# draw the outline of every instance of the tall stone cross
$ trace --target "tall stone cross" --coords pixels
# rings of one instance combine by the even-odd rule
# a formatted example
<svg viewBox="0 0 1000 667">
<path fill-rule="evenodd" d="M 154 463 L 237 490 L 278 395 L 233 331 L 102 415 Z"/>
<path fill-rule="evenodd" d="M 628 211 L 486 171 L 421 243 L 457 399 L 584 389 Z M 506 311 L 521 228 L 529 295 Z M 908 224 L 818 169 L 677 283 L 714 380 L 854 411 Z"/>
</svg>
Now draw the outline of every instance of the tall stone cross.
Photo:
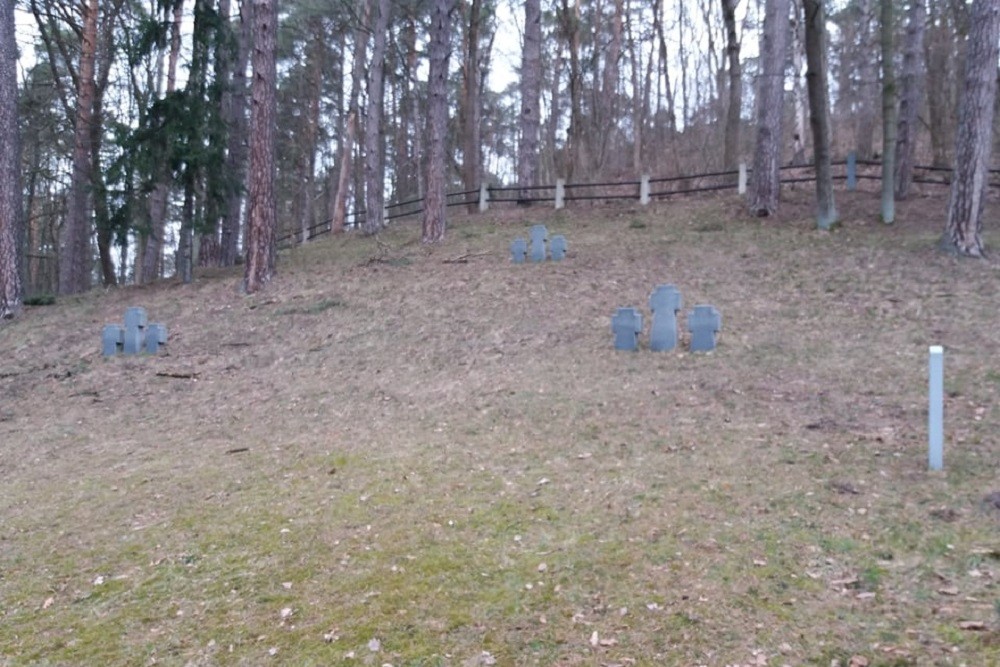
<svg viewBox="0 0 1000 667">
<path fill-rule="evenodd" d="M 642 329 L 642 315 L 634 307 L 619 308 L 612 318 L 612 331 L 614 335 L 614 346 L 616 350 L 634 351 L 638 349 L 638 336 Z"/>
</svg>

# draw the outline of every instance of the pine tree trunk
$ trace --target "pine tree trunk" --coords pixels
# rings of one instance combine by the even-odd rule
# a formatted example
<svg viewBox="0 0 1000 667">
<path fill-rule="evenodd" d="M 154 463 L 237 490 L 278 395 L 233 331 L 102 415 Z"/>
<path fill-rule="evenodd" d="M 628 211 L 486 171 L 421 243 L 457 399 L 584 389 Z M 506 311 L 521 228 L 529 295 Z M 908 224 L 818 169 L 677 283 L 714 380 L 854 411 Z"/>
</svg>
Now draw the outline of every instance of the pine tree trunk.
<svg viewBox="0 0 1000 667">
<path fill-rule="evenodd" d="M 276 113 L 276 56 L 277 0 L 253 0 L 253 41 L 251 99 L 249 185 L 247 209 L 245 264 L 243 288 L 247 293 L 254 293 L 266 286 L 273 276 L 275 265 L 275 245 L 276 213 L 274 193 L 275 165 L 274 161 Z"/>
<path fill-rule="evenodd" d="M 911 0 L 905 40 L 902 81 L 895 151 L 895 175 L 894 179 L 895 197 L 901 200 L 907 198 L 912 182 L 918 129 L 918 115 L 923 89 L 923 73 L 922 64 L 924 35 L 926 21 L 925 0 Z"/>
<path fill-rule="evenodd" d="M 881 185 L 881 215 L 883 223 L 892 224 L 895 219 L 895 188 L 894 184 L 895 168 L 897 117 L 896 100 L 896 89 L 893 58 L 894 58 L 893 21 L 893 0 L 881 0 L 881 44 L 883 139 Z"/>
<path fill-rule="evenodd" d="M 236 48 L 236 61 L 227 87 L 223 92 L 222 115 L 228 129 L 226 165 L 226 175 L 230 180 L 226 195 L 224 216 L 221 224 L 220 251 L 220 265 L 225 266 L 235 266 L 239 252 L 239 240 L 246 173 L 247 141 L 246 79 L 245 74 L 251 46 L 252 9 L 251 0 L 240 0 L 240 25 Z"/>
<path fill-rule="evenodd" d="M 827 49 L 826 20 L 823 0 L 803 0 L 805 16 L 805 33 L 807 64 L 807 83 L 810 106 L 810 119 L 814 148 L 814 160 L 816 173 L 817 225 L 822 229 L 830 229 L 838 219 L 834 200 L 831 165 L 829 99 L 826 56 Z"/>
<path fill-rule="evenodd" d="M 463 97 L 461 110 L 463 157 L 462 169 L 464 189 L 471 192 L 479 189 L 481 166 L 480 127 L 481 118 L 480 109 L 480 30 L 483 19 L 481 0 L 470 0 L 468 18 L 469 27 L 465 37 L 467 42 L 463 67 Z M 466 206 L 469 213 L 476 212 L 479 202 L 473 197 Z"/>
<path fill-rule="evenodd" d="M 335 233 L 343 232 L 346 221 L 346 206 L 359 113 L 360 90 L 367 48 L 367 28 L 370 18 L 372 0 L 364 0 L 361 10 L 361 24 L 355 32 L 350 99 L 348 104 L 346 125 L 340 148 L 340 163 L 337 182 L 337 187 L 331 212 L 331 231 Z"/>
<path fill-rule="evenodd" d="M 386 35 L 388 31 L 390 4 L 389 0 L 378 0 L 375 9 L 377 15 L 374 22 L 372 60 L 369 70 L 368 85 L 368 103 L 364 142 L 365 154 L 364 169 L 365 173 L 366 211 L 364 230 L 365 234 L 374 234 L 381 230 L 384 225 L 384 167 L 382 157 L 383 112 Z"/>
<path fill-rule="evenodd" d="M 428 102 L 426 188 L 422 225 L 422 240 L 426 243 L 440 242 L 444 239 L 446 228 L 446 152 L 448 109 L 447 84 L 452 18 L 456 0 L 434 0 L 430 17 Z"/>
<path fill-rule="evenodd" d="M 525 24 L 522 53 L 520 87 L 520 138 L 517 163 L 518 171 L 518 183 L 521 188 L 528 188 L 538 184 L 538 165 L 540 121 L 541 67 L 541 11 L 540 0 L 525 0 Z M 519 199 L 523 201 L 530 199 L 531 191 L 524 189 L 519 192 Z"/>
<path fill-rule="evenodd" d="M 0 146 L 5 147 L 0 153 L 0 319 L 13 318 L 21 312 L 23 300 L 23 290 L 19 241 L 23 233 L 24 219 L 22 207 L 20 133 L 18 123 L 17 55 L 15 35 L 14 0 L 0 0 Z"/>
<path fill-rule="evenodd" d="M 964 256 L 982 257 L 985 251 L 982 238 L 982 216 L 988 192 L 988 168 L 993 138 L 992 132 L 997 83 L 997 62 L 1000 55 L 1000 0 L 974 0 L 972 7 L 966 56 L 965 73 L 955 146 L 955 164 L 953 173 L 944 245 Z"/>
<path fill-rule="evenodd" d="M 777 211 L 780 192 L 780 165 L 784 86 L 785 60 L 788 32 L 789 0 L 767 0 L 765 7 L 765 17 L 760 46 L 762 72 L 758 80 L 756 145 L 753 166 L 751 186 L 748 191 L 750 213 L 755 216 L 764 217 L 772 215 Z"/>
<path fill-rule="evenodd" d="M 722 0 L 722 7 L 727 39 L 726 48 L 729 76 L 728 104 L 725 129 L 724 148 L 724 169 L 734 169 L 738 167 L 739 159 L 742 95 L 742 72 L 740 60 L 740 45 L 737 34 L 735 12 L 740 0 Z"/>
<path fill-rule="evenodd" d="M 91 200 L 89 193 L 91 180 L 92 156 L 91 127 L 95 93 L 95 72 L 98 6 L 98 0 L 89 0 L 81 8 L 83 15 L 83 27 L 77 85 L 77 104 L 75 118 L 73 155 L 69 199 L 69 206 L 60 239 L 59 272 L 59 294 L 72 294 L 85 291 L 90 288 L 91 274 Z"/>
</svg>

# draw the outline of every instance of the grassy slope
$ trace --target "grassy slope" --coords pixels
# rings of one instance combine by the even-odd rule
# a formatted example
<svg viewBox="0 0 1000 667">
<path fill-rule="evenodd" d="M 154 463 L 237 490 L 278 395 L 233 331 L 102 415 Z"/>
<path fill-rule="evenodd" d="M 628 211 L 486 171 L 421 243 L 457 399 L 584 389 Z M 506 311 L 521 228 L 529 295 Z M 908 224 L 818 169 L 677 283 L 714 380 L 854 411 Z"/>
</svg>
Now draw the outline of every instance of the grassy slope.
<svg viewBox="0 0 1000 667">
<path fill-rule="evenodd" d="M 460 665 L 495 664 L 828 664 L 862 654 L 874 664 L 994 664 L 1000 661 L 1000 513 L 982 504 L 983 495 L 1000 488 L 998 264 L 958 260 L 935 251 L 940 200 L 918 200 L 902 206 L 892 229 L 874 223 L 875 196 L 840 197 L 845 226 L 831 235 L 810 229 L 807 192 L 791 192 L 781 221 L 748 221 L 733 198 L 664 204 L 647 211 L 624 208 L 492 213 L 455 223 L 444 246 L 424 248 L 413 225 L 398 226 L 375 241 L 354 237 L 323 240 L 282 255 L 276 285 L 257 297 L 238 294 L 238 273 L 207 273 L 187 287 L 172 283 L 91 294 L 33 310 L 0 332 L 0 654 L 9 664 L 402 665 Z M 712 354 L 613 352 L 608 319 L 618 305 L 645 307 L 651 288 L 664 281 L 679 285 L 687 306 L 713 302 L 724 315 L 719 349 Z M 100 359 L 100 327 L 138 304 L 170 328 L 169 352 L 159 357 Z M 946 472 L 926 473 L 926 349 L 937 342 L 947 346 Z M 513 266 L 506 253 L 509 241 L 537 221 L 568 237 L 571 257 L 561 264 Z M 983 622 L 985 630 L 962 629 L 965 621 Z"/>
</svg>

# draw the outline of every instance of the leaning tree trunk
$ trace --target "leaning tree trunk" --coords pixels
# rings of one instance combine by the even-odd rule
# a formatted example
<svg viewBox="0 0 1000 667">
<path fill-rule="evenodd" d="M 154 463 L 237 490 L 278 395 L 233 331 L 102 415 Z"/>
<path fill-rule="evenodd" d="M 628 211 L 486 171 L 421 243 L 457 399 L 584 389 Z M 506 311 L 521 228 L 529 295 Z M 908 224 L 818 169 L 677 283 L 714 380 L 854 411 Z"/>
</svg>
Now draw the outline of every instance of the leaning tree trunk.
<svg viewBox="0 0 1000 667">
<path fill-rule="evenodd" d="M 881 0 L 881 43 L 883 138 L 881 185 L 881 215 L 883 223 L 892 224 L 895 219 L 895 196 L 894 192 L 896 133 L 896 89 L 893 59 L 894 55 L 893 36 L 893 0 Z"/>
<path fill-rule="evenodd" d="M 351 89 L 344 134 L 340 142 L 340 162 L 335 191 L 330 209 L 331 231 L 335 233 L 343 232 L 346 221 L 346 206 L 354 145 L 358 123 L 360 90 L 367 45 L 367 32 L 372 0 L 363 0 L 360 17 L 362 24 L 354 31 L 355 35 L 351 84 Z"/>
<path fill-rule="evenodd" d="M 374 22 L 372 60 L 369 68 L 367 117 L 365 124 L 364 140 L 365 158 L 364 162 L 366 211 L 364 229 L 365 234 L 374 234 L 381 230 L 384 225 L 384 167 L 382 158 L 383 110 L 386 39 L 389 23 L 390 0 L 378 0 L 375 8 L 378 14 Z"/>
<path fill-rule="evenodd" d="M 972 6 L 966 57 L 964 84 L 955 143 L 955 160 L 944 245 L 963 256 L 982 257 L 985 250 L 982 239 L 982 216 L 988 189 L 988 166 L 993 138 L 992 131 L 997 83 L 997 62 L 1000 55 L 1000 0 L 975 0 Z"/>
<path fill-rule="evenodd" d="M 95 92 L 95 71 L 97 30 L 98 0 L 89 0 L 83 7 L 83 31 L 81 35 L 80 64 L 77 85 L 77 98 L 71 180 L 67 215 L 60 238 L 59 269 L 59 293 L 72 294 L 85 291 L 90 288 L 91 258 L 90 238 L 91 234 L 90 210 L 91 130 Z"/>
<path fill-rule="evenodd" d="M 253 40 L 251 100 L 249 187 L 247 206 L 247 234 L 243 288 L 248 293 L 254 293 L 267 285 L 271 280 L 275 267 L 275 245 L 276 211 L 274 192 L 275 169 L 276 75 L 277 0 L 253 0 Z"/>
<path fill-rule="evenodd" d="M 5 148 L 0 153 L 0 319 L 12 318 L 21 312 L 23 297 L 23 286 L 21 281 L 19 241 L 24 221 L 22 203 L 20 152 L 20 136 L 18 124 L 17 75 L 17 50 L 15 38 L 14 0 L 0 0 L 0 144 Z"/>
<path fill-rule="evenodd" d="M 723 13 L 726 32 L 726 49 L 728 60 L 729 79 L 728 104 L 725 129 L 724 148 L 724 169 L 737 169 L 739 159 L 742 94 L 742 72 L 740 60 L 740 44 L 737 33 L 735 11 L 740 0 L 722 0 Z"/>
<path fill-rule="evenodd" d="M 444 239 L 446 228 L 446 154 L 448 102 L 447 95 L 448 89 L 447 82 L 452 16 L 457 0 L 435 0 L 432 8 L 430 25 L 427 140 L 426 189 L 422 225 L 422 240 L 426 243 L 440 242 Z"/>
<path fill-rule="evenodd" d="M 765 18 L 760 47 L 762 72 L 758 81 L 757 119 L 756 142 L 751 185 L 748 194 L 750 213 L 761 218 L 772 215 L 777 211 L 780 191 L 780 155 L 783 107 L 785 60 L 788 32 L 789 0 L 766 0 Z"/>
<path fill-rule="evenodd" d="M 805 31 L 807 66 L 807 83 L 810 106 L 810 122 L 813 138 L 816 176 L 817 224 L 820 229 L 830 229 L 837 219 L 833 190 L 831 163 L 829 99 L 826 56 L 826 19 L 823 0 L 803 0 L 805 16 Z"/>
<path fill-rule="evenodd" d="M 519 153 L 517 162 L 519 186 L 525 189 L 519 190 L 518 199 L 527 203 L 531 196 L 530 187 L 537 185 L 539 154 L 541 69 L 541 11 L 540 0 L 525 0 L 525 25 L 523 41 L 520 89 L 521 100 Z"/>
<path fill-rule="evenodd" d="M 923 76 L 922 61 L 926 14 L 924 0 L 911 0 L 911 4 L 905 38 L 901 94 L 900 99 L 895 150 L 895 174 L 894 179 L 895 197 L 901 200 L 907 198 L 912 182 L 918 124 L 918 115 L 923 87 Z"/>
</svg>

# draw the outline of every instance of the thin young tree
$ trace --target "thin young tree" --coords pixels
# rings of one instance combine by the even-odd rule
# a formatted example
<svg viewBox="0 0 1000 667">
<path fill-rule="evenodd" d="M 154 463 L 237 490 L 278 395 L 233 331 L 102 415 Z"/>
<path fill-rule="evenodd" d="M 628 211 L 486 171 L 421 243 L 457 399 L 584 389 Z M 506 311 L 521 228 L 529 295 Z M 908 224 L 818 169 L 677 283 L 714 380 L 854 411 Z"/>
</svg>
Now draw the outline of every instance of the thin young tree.
<svg viewBox="0 0 1000 667">
<path fill-rule="evenodd" d="M 275 169 L 276 71 L 277 0 L 253 0 L 253 31 L 250 138 L 249 190 L 247 199 L 245 265 L 243 288 L 246 293 L 257 292 L 269 283 L 275 270 L 275 246 L 276 212 L 274 192 Z"/>
<path fill-rule="evenodd" d="M 364 132 L 365 159 L 364 163 L 366 202 L 364 229 L 365 234 L 374 234 L 381 230 L 384 225 L 384 168 L 382 156 L 383 110 L 386 40 L 389 24 L 390 0 L 377 0 L 375 8 L 376 13 L 373 30 L 372 45 L 372 61 L 368 71 L 368 101 Z"/>
<path fill-rule="evenodd" d="M 728 169 L 736 169 L 739 159 L 741 119 L 740 115 L 742 103 L 742 70 L 740 60 L 740 43 L 737 32 L 736 23 L 736 10 L 739 4 L 739 0 L 722 0 L 722 8 L 726 34 L 726 51 L 728 62 L 729 81 L 727 113 L 726 118 L 724 144 L 724 161 L 723 168 Z"/>
<path fill-rule="evenodd" d="M 344 231 L 346 220 L 346 207 L 355 137 L 358 123 L 360 90 L 363 76 L 368 37 L 368 25 L 370 18 L 372 0 L 363 0 L 360 10 L 359 25 L 355 31 L 353 54 L 353 63 L 350 94 L 344 131 L 340 143 L 340 163 L 337 171 L 336 188 L 332 194 L 330 210 L 331 231 L 337 233 Z"/>
<path fill-rule="evenodd" d="M 1000 0 L 974 0 L 971 10 L 963 87 L 955 144 L 955 158 L 945 235 L 943 241 L 944 247 L 963 256 L 982 257 L 985 251 L 982 236 L 982 216 L 988 191 L 988 166 L 991 152 L 994 109 L 997 85 L 997 62 L 1000 55 Z"/>
<path fill-rule="evenodd" d="M 907 197 L 912 183 L 918 125 L 918 116 L 923 88 L 923 57 L 926 16 L 925 0 L 911 0 L 906 29 L 902 74 L 902 88 L 900 96 L 895 151 L 895 174 L 894 179 L 895 197 L 901 200 Z"/>
<path fill-rule="evenodd" d="M 18 57 L 15 36 L 14 8 L 15 0 L 0 0 L 0 319 L 12 318 L 19 314 L 22 307 L 23 298 L 20 265 L 19 241 L 23 235 L 24 218 L 22 204 L 20 152 L 16 66 Z"/>
<path fill-rule="evenodd" d="M 756 143 L 751 186 L 748 191 L 749 208 L 752 215 L 762 217 L 773 215 L 777 211 L 780 191 L 780 162 L 786 51 L 789 28 L 789 0 L 766 0 L 765 19 L 760 41 L 761 65 L 762 70 L 758 78 Z"/>
<path fill-rule="evenodd" d="M 422 226 L 422 239 L 425 244 L 439 242 L 444 239 L 446 230 L 446 154 L 448 107 L 448 66 L 453 15 L 457 0 L 434 0 L 430 16 L 428 94 L 426 189 L 424 200 Z"/>
<path fill-rule="evenodd" d="M 803 0 L 805 19 L 805 39 L 807 66 L 807 83 L 810 111 L 810 122 L 813 138 L 815 168 L 816 172 L 817 224 L 820 229 L 829 229 L 838 221 L 834 199 L 831 163 L 829 98 L 827 60 L 827 40 L 825 0 Z"/>
<path fill-rule="evenodd" d="M 519 199 L 526 201 L 530 199 L 530 191 L 525 189 L 537 185 L 539 152 L 541 69 L 541 41 L 542 37 L 540 0 L 525 0 L 525 24 L 523 37 L 522 60 L 520 76 L 520 140 L 518 146 L 518 183 L 520 187 Z"/>
<path fill-rule="evenodd" d="M 882 109 L 883 121 L 883 138 L 881 188 L 881 219 L 886 224 L 892 224 L 895 219 L 895 188 L 894 184 L 895 168 L 897 120 L 896 89 L 894 66 L 893 11 L 893 0 L 881 0 L 881 10 L 880 14 L 881 32 Z"/>
</svg>

